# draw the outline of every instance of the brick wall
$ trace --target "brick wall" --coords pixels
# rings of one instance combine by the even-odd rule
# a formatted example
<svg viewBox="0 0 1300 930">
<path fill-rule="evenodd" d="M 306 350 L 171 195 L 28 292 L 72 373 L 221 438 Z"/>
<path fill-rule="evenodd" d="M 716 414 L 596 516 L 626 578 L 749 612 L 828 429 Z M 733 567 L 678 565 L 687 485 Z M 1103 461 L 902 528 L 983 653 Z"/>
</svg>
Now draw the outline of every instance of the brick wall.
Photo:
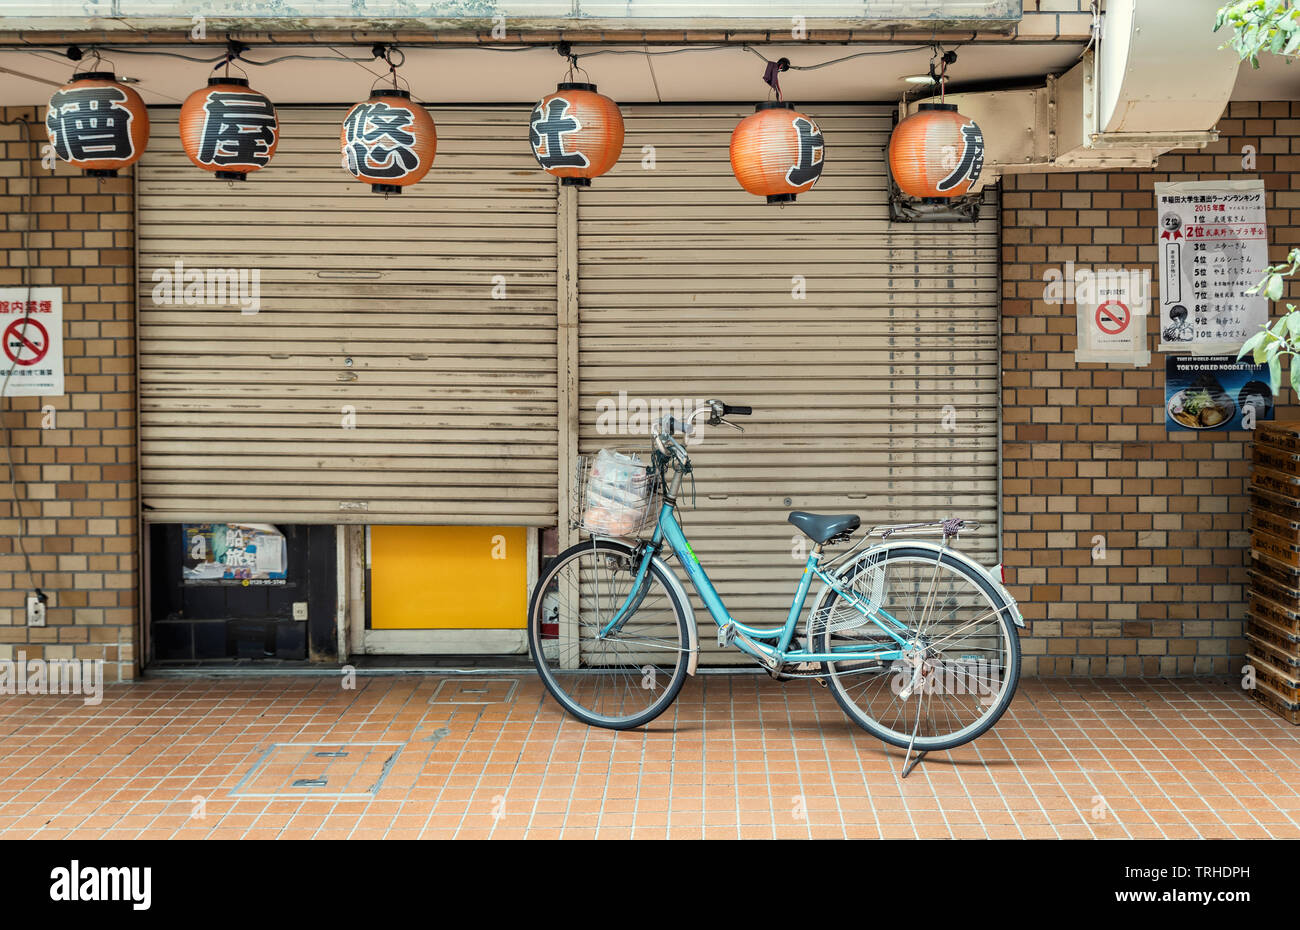
<svg viewBox="0 0 1300 930">
<path fill-rule="evenodd" d="M 103 659 L 107 681 L 134 678 L 138 555 L 134 376 L 133 191 L 131 176 L 95 181 L 60 161 L 54 172 L 41 168 L 39 147 L 44 140 L 43 108 L 0 108 L 0 120 L 33 119 L 33 145 L 27 146 L 20 126 L 0 125 L 0 253 L 0 288 L 23 285 L 22 267 L 30 265 L 30 285 L 63 287 L 66 397 L 3 399 L 3 424 L 11 438 L 23 520 L 16 520 L 7 485 L 8 473 L 0 456 L 0 490 L 0 659 L 16 657 Z M 27 628 L 24 599 L 32 586 L 15 540 L 20 531 L 39 583 L 51 597 L 46 628 Z M 23 252 L 25 172 L 32 178 L 30 256 Z M 42 405 L 54 407 L 54 429 L 42 429 Z"/>
<path fill-rule="evenodd" d="M 1223 674 L 1241 666 L 1248 539 L 1245 531 L 1251 435 L 1246 431 L 1215 435 L 1166 432 L 1164 422 L 1164 355 L 1153 351 L 1151 366 L 1141 369 L 1075 363 L 1075 307 L 1045 304 L 1043 274 L 1072 260 L 1079 267 L 1146 268 L 1158 282 L 1153 184 L 1159 181 L 1260 177 L 1266 182 L 1271 261 L 1280 261 L 1300 237 L 1300 103 L 1233 103 L 1219 125 L 1221 140 L 1203 153 L 1167 155 L 1154 170 L 1005 177 L 1002 187 L 1005 558 L 1012 587 L 1031 626 L 1023 640 L 1025 674 Z M 1300 418 L 1291 390 L 1285 387 L 1276 411 L 1280 419 Z M 1249 144 L 1258 152 L 1256 171 L 1243 171 L 1241 151 Z M 1148 344 L 1157 345 L 1158 316 L 1148 317 Z M 1095 536 L 1104 538 L 1105 560 L 1093 560 Z"/>
</svg>

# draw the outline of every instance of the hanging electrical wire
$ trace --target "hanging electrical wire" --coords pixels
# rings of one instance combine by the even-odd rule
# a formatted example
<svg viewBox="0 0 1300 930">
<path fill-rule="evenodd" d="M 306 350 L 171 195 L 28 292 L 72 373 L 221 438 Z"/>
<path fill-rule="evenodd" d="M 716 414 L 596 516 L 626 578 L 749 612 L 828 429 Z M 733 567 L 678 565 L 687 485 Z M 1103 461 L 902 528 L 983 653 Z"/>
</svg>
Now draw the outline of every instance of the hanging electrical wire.
<svg viewBox="0 0 1300 930">
<path fill-rule="evenodd" d="M 31 209 L 34 181 L 29 166 L 32 156 L 33 137 L 30 120 L 20 117 L 13 120 L 0 120 L 0 125 L 19 125 L 28 153 L 21 159 L 23 183 L 22 206 L 16 215 L 23 217 L 22 240 L 24 260 L 20 269 L 24 314 L 23 320 L 24 330 L 31 321 L 31 297 L 33 286 L 31 279 L 31 235 L 34 217 Z M 4 433 L 0 446 L 3 450 L 13 517 L 19 527 L 13 538 L 23 558 L 31 588 L 41 604 L 47 604 L 48 597 L 43 590 L 43 579 L 38 579 L 25 543 L 26 534 L 12 452 L 12 429 L 0 414 L 0 432 Z M 0 405 L 7 395 L 9 383 L 18 365 L 16 356 L 9 366 L 0 385 Z"/>
</svg>

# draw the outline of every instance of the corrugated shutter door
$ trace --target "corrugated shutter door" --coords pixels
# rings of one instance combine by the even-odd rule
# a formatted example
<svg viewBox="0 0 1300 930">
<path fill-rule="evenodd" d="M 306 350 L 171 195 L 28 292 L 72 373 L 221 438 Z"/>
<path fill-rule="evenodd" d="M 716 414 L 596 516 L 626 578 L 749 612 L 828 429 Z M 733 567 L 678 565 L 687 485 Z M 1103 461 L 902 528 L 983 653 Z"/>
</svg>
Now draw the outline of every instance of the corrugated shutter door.
<svg viewBox="0 0 1300 930">
<path fill-rule="evenodd" d="M 554 525 L 557 495 L 556 182 L 537 169 L 526 144 L 526 107 L 431 108 L 439 136 L 435 167 L 420 184 L 386 200 L 343 173 L 338 130 L 347 107 L 280 109 L 281 140 L 272 165 L 243 184 L 219 182 L 187 161 L 177 135 L 177 110 L 153 110 L 153 137 L 139 170 L 140 384 L 143 499 L 149 520 L 248 519 L 313 522 Z M 187 269 L 260 269 L 261 310 L 248 316 L 231 300 L 220 306 L 154 303 L 155 271 L 172 271 L 178 261 Z"/>
<path fill-rule="evenodd" d="M 729 171 L 729 133 L 752 107 L 627 107 L 625 156 L 612 172 L 578 194 L 581 451 L 646 446 L 645 435 L 612 435 L 597 425 L 599 403 L 667 402 L 714 397 L 755 407 L 743 434 L 713 428 L 692 450 L 698 484 L 695 508 L 686 484 L 682 520 L 696 551 L 737 620 L 762 624 L 780 623 L 788 610 L 806 552 L 797 552 L 788 511 L 859 512 L 865 525 L 960 516 L 985 521 L 982 530 L 959 544 L 984 564 L 996 562 L 998 403 L 997 209 L 994 193 L 987 193 L 979 224 L 891 224 L 887 220 L 885 151 L 891 126 L 889 107 L 807 106 L 826 134 L 827 170 L 814 190 L 783 209 L 743 192 Z M 703 630 L 713 626 L 697 602 Z M 707 651 L 716 640 L 708 633 L 700 638 Z M 642 159 L 654 145 L 654 168 Z"/>
</svg>

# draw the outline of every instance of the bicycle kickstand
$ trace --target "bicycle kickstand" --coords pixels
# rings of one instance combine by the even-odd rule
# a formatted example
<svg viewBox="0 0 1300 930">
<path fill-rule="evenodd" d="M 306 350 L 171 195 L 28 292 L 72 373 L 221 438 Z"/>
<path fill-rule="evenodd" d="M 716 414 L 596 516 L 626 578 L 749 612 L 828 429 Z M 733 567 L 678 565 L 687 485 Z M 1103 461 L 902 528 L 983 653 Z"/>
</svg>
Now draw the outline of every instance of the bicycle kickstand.
<svg viewBox="0 0 1300 930">
<path fill-rule="evenodd" d="M 927 751 L 922 751 L 917 753 L 914 758 L 912 754 L 917 732 L 919 728 L 920 714 L 919 711 L 917 717 L 905 754 L 904 764 L 900 776 L 900 780 L 905 779 L 915 767 L 927 755 Z"/>
</svg>

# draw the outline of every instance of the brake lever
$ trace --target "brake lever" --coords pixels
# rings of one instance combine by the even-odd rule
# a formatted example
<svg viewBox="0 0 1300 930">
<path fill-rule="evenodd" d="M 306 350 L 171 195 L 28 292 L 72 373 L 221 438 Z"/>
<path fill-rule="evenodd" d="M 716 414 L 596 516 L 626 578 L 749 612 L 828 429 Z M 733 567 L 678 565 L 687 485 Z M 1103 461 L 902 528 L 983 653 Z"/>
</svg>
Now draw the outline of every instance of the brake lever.
<svg viewBox="0 0 1300 930">
<path fill-rule="evenodd" d="M 735 430 L 743 433 L 744 431 L 743 427 L 724 419 L 719 419 L 718 424 L 727 426 Z"/>
</svg>

